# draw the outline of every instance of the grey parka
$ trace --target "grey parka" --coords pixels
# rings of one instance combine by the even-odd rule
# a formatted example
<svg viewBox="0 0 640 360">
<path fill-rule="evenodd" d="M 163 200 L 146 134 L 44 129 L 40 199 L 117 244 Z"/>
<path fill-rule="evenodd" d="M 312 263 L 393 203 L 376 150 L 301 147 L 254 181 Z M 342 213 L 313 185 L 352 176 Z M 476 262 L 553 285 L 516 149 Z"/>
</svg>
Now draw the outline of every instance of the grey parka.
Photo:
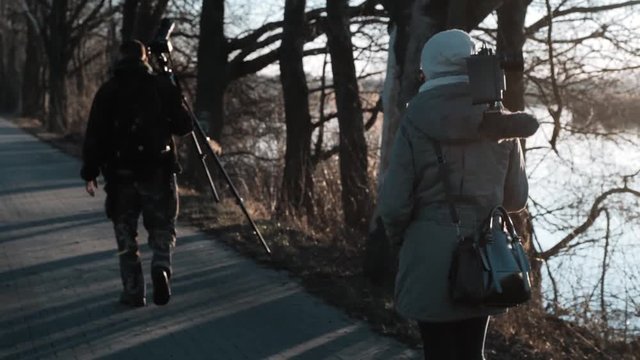
<svg viewBox="0 0 640 360">
<path fill-rule="evenodd" d="M 518 211 L 525 207 L 528 194 L 528 187 L 520 141 L 507 138 L 514 124 L 520 123 L 537 128 L 537 122 L 530 116 L 520 113 L 504 117 L 488 129 L 481 127 L 482 114 L 486 107 L 472 105 L 468 83 L 454 83 L 440 86 L 419 93 L 409 104 L 396 136 L 388 168 L 385 174 L 378 203 L 378 210 L 390 240 L 402 244 L 399 256 L 399 266 L 395 287 L 396 310 L 406 318 L 433 322 L 452 321 L 500 313 L 503 309 L 462 306 L 452 303 L 449 296 L 448 276 L 452 255 L 457 241 L 456 230 L 449 213 L 440 176 L 432 139 L 440 141 L 449 171 L 450 185 L 461 220 L 463 233 L 470 234 L 482 223 L 493 206 L 502 205 L 509 211 Z"/>
</svg>

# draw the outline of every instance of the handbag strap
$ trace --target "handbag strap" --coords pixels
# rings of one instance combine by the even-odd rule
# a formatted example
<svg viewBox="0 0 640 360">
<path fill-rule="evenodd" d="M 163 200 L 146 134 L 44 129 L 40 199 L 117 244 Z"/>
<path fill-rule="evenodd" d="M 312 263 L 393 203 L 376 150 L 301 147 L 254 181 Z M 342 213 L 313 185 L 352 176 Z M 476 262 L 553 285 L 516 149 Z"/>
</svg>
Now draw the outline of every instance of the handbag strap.
<svg viewBox="0 0 640 360">
<path fill-rule="evenodd" d="M 497 206 L 491 211 L 490 216 L 490 220 L 489 222 L 490 230 L 493 226 L 493 218 L 498 214 L 501 216 L 503 223 L 506 227 L 507 231 L 511 237 L 511 243 L 519 242 L 521 240 L 515 229 L 515 227 L 506 209 L 501 206 Z"/>
<path fill-rule="evenodd" d="M 460 237 L 460 229 L 461 221 L 457 210 L 454 204 L 452 192 L 450 185 L 449 176 L 449 170 L 447 167 L 446 160 L 443 154 L 442 148 L 440 142 L 436 140 L 431 140 L 437 157 L 439 174 L 441 182 L 443 183 L 446 201 L 447 201 L 452 222 L 456 227 L 457 232 Z"/>
</svg>

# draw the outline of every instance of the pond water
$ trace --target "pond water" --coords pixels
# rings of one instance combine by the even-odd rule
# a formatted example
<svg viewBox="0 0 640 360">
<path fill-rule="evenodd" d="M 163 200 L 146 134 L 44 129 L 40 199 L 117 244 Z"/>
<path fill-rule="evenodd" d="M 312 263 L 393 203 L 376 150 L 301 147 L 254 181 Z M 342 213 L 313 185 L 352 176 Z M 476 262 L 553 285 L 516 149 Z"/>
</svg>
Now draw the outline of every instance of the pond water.
<svg viewBox="0 0 640 360">
<path fill-rule="evenodd" d="M 530 197 L 529 206 L 534 218 L 534 225 L 538 247 L 544 251 L 550 249 L 585 221 L 592 206 L 597 197 L 610 189 L 627 187 L 640 190 L 640 175 L 624 178 L 640 171 L 640 137 L 637 130 L 625 131 L 625 135 L 606 137 L 601 135 L 573 134 L 567 131 L 561 133 L 555 152 L 549 145 L 553 126 L 549 124 L 543 124 L 537 134 L 527 141 L 527 168 L 530 181 Z M 625 321 L 631 328 L 640 329 L 640 243 L 637 239 L 640 232 L 640 215 L 639 198 L 631 194 L 615 194 L 608 197 L 599 205 L 609 211 L 609 242 L 604 281 L 604 297 L 609 314 L 608 323 L 617 328 L 623 328 Z M 599 316 L 601 307 L 601 282 L 607 232 L 607 216 L 602 212 L 593 225 L 571 242 L 571 247 L 548 260 L 548 268 L 556 283 L 559 303 L 565 307 Z M 543 268 L 543 286 L 547 299 L 553 299 L 553 288 L 551 278 Z"/>
</svg>

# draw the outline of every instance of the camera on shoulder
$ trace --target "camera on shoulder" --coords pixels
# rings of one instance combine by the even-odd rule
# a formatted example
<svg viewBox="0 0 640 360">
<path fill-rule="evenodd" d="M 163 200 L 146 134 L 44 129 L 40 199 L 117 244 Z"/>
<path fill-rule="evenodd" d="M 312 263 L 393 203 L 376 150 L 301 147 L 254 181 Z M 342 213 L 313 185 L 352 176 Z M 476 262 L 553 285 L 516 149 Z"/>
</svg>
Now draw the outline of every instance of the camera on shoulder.
<svg viewBox="0 0 640 360">
<path fill-rule="evenodd" d="M 524 62 L 522 53 L 496 53 L 484 44 L 478 53 L 467 58 L 467 67 L 472 99 L 474 105 L 483 104 L 488 104 L 491 108 L 498 107 L 503 98 L 503 91 L 506 90 L 505 79 L 505 71 L 518 71 L 522 72 L 524 69 Z"/>
</svg>

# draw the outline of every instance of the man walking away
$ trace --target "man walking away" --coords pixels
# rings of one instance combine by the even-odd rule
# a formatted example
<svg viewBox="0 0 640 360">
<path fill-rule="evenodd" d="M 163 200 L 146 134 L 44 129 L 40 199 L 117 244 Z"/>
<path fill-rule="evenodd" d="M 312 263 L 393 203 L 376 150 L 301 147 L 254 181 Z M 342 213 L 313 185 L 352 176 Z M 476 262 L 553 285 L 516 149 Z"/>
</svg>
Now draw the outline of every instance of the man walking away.
<svg viewBox="0 0 640 360">
<path fill-rule="evenodd" d="M 170 281 L 172 273 L 171 260 L 176 239 L 175 226 L 178 208 L 177 186 L 175 174 L 180 171 L 172 135 L 184 136 L 192 130 L 191 118 L 183 105 L 180 92 L 167 77 L 154 74 L 149 65 L 145 46 L 137 40 L 124 41 L 120 48 L 121 58 L 114 68 L 114 76 L 101 86 L 94 98 L 87 126 L 83 150 L 83 164 L 81 175 L 86 182 L 86 191 L 93 197 L 97 186 L 97 177 L 101 172 L 106 182 L 105 189 L 107 193 L 106 208 L 107 217 L 113 222 L 117 244 L 123 289 L 119 302 L 132 306 L 146 306 L 146 291 L 137 239 L 138 219 L 142 213 L 144 226 L 149 234 L 148 243 L 153 252 L 151 267 L 154 304 L 166 305 L 171 297 Z"/>
</svg>

